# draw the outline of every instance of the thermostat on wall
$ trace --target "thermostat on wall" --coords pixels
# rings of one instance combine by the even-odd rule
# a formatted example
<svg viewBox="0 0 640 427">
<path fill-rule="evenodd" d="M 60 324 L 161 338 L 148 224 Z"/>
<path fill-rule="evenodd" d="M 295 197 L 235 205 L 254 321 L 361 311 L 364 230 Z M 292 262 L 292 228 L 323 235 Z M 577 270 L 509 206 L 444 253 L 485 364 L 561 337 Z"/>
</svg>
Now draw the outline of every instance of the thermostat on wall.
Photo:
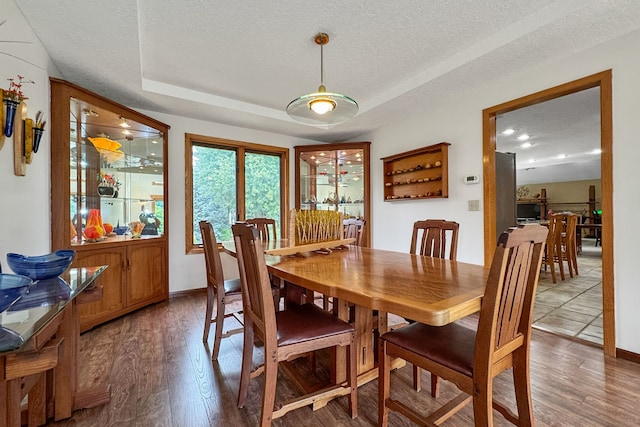
<svg viewBox="0 0 640 427">
<path fill-rule="evenodd" d="M 475 184 L 479 183 L 479 176 L 477 175 L 469 175 L 464 177 L 464 183 L 467 184 Z"/>
</svg>

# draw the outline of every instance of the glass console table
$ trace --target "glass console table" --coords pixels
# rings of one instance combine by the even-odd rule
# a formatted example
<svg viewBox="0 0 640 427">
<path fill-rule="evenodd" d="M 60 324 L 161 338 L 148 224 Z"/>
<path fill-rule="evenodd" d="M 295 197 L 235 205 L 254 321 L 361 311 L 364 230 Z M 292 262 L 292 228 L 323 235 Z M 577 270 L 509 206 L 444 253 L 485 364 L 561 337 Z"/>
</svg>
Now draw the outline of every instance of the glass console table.
<svg viewBox="0 0 640 427">
<path fill-rule="evenodd" d="M 78 391 L 79 327 L 78 305 L 93 301 L 102 297 L 102 288 L 96 285 L 96 279 L 106 270 L 107 266 L 96 267 L 71 268 L 58 278 L 35 282 L 27 293 L 0 316 L 0 426 L 20 426 L 24 395 L 29 395 L 27 406 L 29 425 L 44 425 L 50 417 L 57 421 L 71 416 L 74 410 L 93 407 L 110 402 L 110 385 L 101 385 Z M 46 371 L 53 371 L 50 376 Z"/>
</svg>

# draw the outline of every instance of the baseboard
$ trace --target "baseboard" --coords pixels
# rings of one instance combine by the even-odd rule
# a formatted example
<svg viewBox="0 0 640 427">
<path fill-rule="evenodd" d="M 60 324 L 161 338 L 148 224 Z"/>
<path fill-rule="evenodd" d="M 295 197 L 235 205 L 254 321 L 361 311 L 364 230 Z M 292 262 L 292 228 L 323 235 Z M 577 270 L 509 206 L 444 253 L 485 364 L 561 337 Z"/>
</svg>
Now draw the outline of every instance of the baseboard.
<svg viewBox="0 0 640 427">
<path fill-rule="evenodd" d="M 616 357 L 621 359 L 626 360 L 637 363 L 640 363 L 640 354 L 618 348 L 616 348 Z"/>
<path fill-rule="evenodd" d="M 169 295 L 169 299 L 173 298 L 189 296 L 198 295 L 198 294 L 206 292 L 206 288 L 199 288 L 195 289 L 192 289 L 180 291 L 170 292 Z"/>
</svg>

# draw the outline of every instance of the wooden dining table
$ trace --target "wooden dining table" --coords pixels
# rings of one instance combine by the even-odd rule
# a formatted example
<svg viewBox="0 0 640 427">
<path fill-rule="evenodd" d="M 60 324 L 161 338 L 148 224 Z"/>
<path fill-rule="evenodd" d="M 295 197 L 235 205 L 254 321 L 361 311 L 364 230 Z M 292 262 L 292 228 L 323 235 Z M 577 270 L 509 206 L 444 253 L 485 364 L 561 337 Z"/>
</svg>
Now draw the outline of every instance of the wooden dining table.
<svg viewBox="0 0 640 427">
<path fill-rule="evenodd" d="M 410 319 L 435 326 L 442 326 L 479 311 L 489 270 L 480 265 L 377 249 L 349 245 L 339 249 L 332 249 L 326 253 L 307 253 L 294 256 L 283 256 L 265 255 L 269 272 L 274 277 L 312 291 L 321 293 L 334 298 L 334 310 L 341 319 L 348 320 L 353 305 L 355 309 L 355 324 L 359 350 L 358 366 L 359 385 L 377 377 L 374 355 L 373 332 L 375 327 L 380 334 L 388 331 L 387 313 L 392 313 Z M 346 356 L 344 351 L 339 351 L 336 358 L 334 380 L 339 382 L 345 377 L 343 360 Z M 223 242 L 223 247 L 228 254 L 235 255 L 234 242 Z M 288 245 L 286 241 L 266 242 L 265 249 Z M 373 309 L 378 311 L 377 324 L 374 325 Z"/>
</svg>

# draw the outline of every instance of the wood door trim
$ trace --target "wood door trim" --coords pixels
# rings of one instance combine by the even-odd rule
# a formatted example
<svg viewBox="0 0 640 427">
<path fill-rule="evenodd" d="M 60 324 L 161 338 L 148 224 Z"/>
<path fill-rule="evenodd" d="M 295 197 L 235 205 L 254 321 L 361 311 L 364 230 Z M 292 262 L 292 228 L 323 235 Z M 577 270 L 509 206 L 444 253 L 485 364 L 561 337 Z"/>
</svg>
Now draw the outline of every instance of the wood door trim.
<svg viewBox="0 0 640 427">
<path fill-rule="evenodd" d="M 616 357 L 615 338 L 614 276 L 613 265 L 614 258 L 613 249 L 613 209 L 612 114 L 612 69 L 604 71 L 494 106 L 483 110 L 483 136 L 484 214 L 484 263 L 489 266 L 496 243 L 495 164 L 496 133 L 495 122 L 496 115 L 508 112 L 595 87 L 600 87 L 601 149 L 601 204 L 603 211 L 607 212 L 602 221 L 602 274 L 604 353 L 609 356 Z"/>
</svg>

